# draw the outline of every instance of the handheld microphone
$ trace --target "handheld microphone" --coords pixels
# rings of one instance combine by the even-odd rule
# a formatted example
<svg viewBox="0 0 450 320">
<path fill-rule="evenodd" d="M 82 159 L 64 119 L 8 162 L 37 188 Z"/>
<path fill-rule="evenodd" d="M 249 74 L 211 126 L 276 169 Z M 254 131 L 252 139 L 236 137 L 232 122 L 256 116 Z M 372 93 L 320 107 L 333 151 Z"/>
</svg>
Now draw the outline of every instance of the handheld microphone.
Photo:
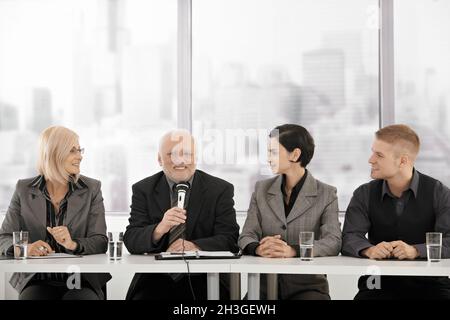
<svg viewBox="0 0 450 320">
<path fill-rule="evenodd" d="M 185 209 L 185 204 L 186 194 L 189 190 L 190 186 L 189 182 L 181 182 L 177 184 L 176 183 L 175 189 L 177 196 L 177 207 L 183 209 Z M 190 270 L 189 265 L 189 261 L 185 259 L 184 252 L 185 254 L 185 248 L 184 244 L 185 238 L 185 231 L 183 231 L 181 235 L 182 243 L 182 258 L 184 262 L 185 262 L 187 266 L 187 270 L 188 280 L 191 291 L 194 301 L 196 300 L 196 297 L 192 287 Z"/>
<path fill-rule="evenodd" d="M 183 209 L 185 208 L 185 202 L 186 194 L 189 189 L 189 183 L 187 182 L 179 182 L 175 187 L 175 188 L 177 195 L 177 207 Z"/>
</svg>

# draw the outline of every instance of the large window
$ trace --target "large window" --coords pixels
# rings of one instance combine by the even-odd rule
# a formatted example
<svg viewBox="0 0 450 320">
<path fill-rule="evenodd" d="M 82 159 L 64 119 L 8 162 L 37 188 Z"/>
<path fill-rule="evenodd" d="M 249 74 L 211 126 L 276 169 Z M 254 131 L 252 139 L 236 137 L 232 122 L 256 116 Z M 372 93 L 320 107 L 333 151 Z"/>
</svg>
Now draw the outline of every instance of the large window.
<svg viewBox="0 0 450 320">
<path fill-rule="evenodd" d="M 0 210 L 7 209 L 16 181 L 21 178 L 34 176 L 37 150 L 37 138 L 43 128 L 56 124 L 64 125 L 75 130 L 80 136 L 80 143 L 86 150 L 82 166 L 82 173 L 101 180 L 106 209 L 110 211 L 129 211 L 131 184 L 157 171 L 157 147 L 159 137 L 163 131 L 176 126 L 176 80 L 177 0 L 7 0 L 0 3 Z"/>
<path fill-rule="evenodd" d="M 422 141 L 421 149 L 417 163 L 418 170 L 431 175 L 450 186 L 450 51 L 450 1 L 442 0 L 396 0 L 394 9 L 395 35 L 396 112 L 395 117 L 396 122 L 410 124 L 419 134 Z"/>
<path fill-rule="evenodd" d="M 106 209 L 110 211 L 128 211 L 132 183 L 159 170 L 157 159 L 158 140 L 163 132 L 180 124 L 186 125 L 192 116 L 192 129 L 199 143 L 199 167 L 234 183 L 236 208 L 246 211 L 255 181 L 271 176 L 266 163 L 266 138 L 270 129 L 282 123 L 300 123 L 311 132 L 316 142 L 316 151 L 309 168 L 315 177 L 338 188 L 340 209 L 345 209 L 355 188 L 369 179 L 368 159 L 373 135 L 379 124 L 379 4 L 378 0 L 192 0 L 191 11 L 179 0 L 0 0 L 0 199 L 0 212 L 7 208 L 17 179 L 36 175 L 37 138 L 42 129 L 52 124 L 62 124 L 77 131 L 86 150 L 81 173 L 102 180 Z M 450 61 L 450 2 L 446 0 L 394 0 L 395 101 L 395 118 L 383 120 L 411 124 L 422 137 L 422 150 L 416 167 L 450 185 Z M 177 34 L 177 25 L 179 20 L 187 26 L 192 11 L 192 39 L 188 39 L 189 32 Z M 192 115 L 187 101 L 180 99 L 184 105 L 177 106 L 177 97 L 191 97 L 190 82 L 192 78 Z M 191 53 L 185 44 L 192 40 L 192 74 L 187 56 Z M 177 85 L 177 74 L 182 81 Z"/>
<path fill-rule="evenodd" d="M 193 131 L 200 140 L 204 151 L 200 167 L 234 183 L 236 207 L 241 210 L 247 209 L 255 181 L 270 176 L 265 162 L 266 138 L 270 129 L 277 125 L 285 123 L 295 123 L 303 125 L 312 133 L 316 143 L 316 152 L 310 166 L 311 171 L 315 177 L 338 188 L 341 209 L 345 209 L 354 189 L 369 178 L 369 167 L 367 163 L 372 137 L 378 126 L 378 0 L 226 0 L 193 0 Z"/>
</svg>

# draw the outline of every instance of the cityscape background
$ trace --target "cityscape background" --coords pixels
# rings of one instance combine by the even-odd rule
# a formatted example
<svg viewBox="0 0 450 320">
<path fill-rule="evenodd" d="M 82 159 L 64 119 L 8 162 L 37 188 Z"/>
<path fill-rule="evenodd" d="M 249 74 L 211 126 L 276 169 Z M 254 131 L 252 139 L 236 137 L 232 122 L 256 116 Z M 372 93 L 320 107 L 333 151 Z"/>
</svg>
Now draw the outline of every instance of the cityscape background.
<svg viewBox="0 0 450 320">
<path fill-rule="evenodd" d="M 80 134 L 80 144 L 87 149 L 82 164 L 82 174 L 101 180 L 106 210 L 113 213 L 129 211 L 132 184 L 160 170 L 157 160 L 158 142 L 162 133 L 177 127 L 177 0 L 0 0 L 0 212 L 7 209 L 17 180 L 36 175 L 37 140 L 42 129 L 55 124 L 65 125 Z M 378 0 L 372 0 L 193 0 L 192 17 L 193 31 L 193 67 L 192 126 L 204 150 L 218 141 L 206 136 L 213 128 L 223 133 L 229 130 L 258 130 L 265 132 L 282 123 L 299 123 L 311 131 L 316 143 L 316 152 L 309 168 L 315 177 L 338 188 L 340 210 L 345 210 L 355 188 L 370 179 L 368 161 L 373 134 L 379 127 L 378 26 Z M 416 167 L 450 185 L 450 59 L 450 0 L 394 0 L 395 26 L 396 122 L 409 124 L 420 133 L 423 145 Z M 237 156 L 234 163 L 212 164 L 201 162 L 199 168 L 232 182 L 235 187 L 236 209 L 246 211 L 255 181 L 271 176 L 264 161 L 255 161 L 255 153 L 248 148 L 248 152 Z M 266 149 L 264 139 L 248 136 L 247 144 L 258 144 L 259 149 Z M 227 142 L 223 140 L 223 153 L 227 152 Z"/>
</svg>

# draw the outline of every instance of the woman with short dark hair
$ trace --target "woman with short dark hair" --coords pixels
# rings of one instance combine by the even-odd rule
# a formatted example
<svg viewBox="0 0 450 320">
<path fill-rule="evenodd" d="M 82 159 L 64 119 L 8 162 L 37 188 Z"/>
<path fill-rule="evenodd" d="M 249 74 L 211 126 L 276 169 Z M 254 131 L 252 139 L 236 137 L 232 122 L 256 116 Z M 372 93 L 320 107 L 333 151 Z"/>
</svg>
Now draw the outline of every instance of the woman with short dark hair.
<svg viewBox="0 0 450 320">
<path fill-rule="evenodd" d="M 338 255 L 341 247 L 341 231 L 338 219 L 338 202 L 336 192 L 336 188 L 316 180 L 306 168 L 313 156 L 315 147 L 313 138 L 304 127 L 293 124 L 286 124 L 277 127 L 270 132 L 268 146 L 268 159 L 272 170 L 277 176 L 256 183 L 245 223 L 239 239 L 239 245 L 245 254 L 271 258 L 287 258 L 299 256 L 299 232 L 304 231 L 310 231 L 314 232 L 313 256 L 333 256 Z M 325 275 L 287 275 L 278 275 L 278 294 L 281 299 L 330 299 L 327 279 Z M 266 284 L 263 277 L 261 288 L 262 298 L 266 298 Z"/>
</svg>

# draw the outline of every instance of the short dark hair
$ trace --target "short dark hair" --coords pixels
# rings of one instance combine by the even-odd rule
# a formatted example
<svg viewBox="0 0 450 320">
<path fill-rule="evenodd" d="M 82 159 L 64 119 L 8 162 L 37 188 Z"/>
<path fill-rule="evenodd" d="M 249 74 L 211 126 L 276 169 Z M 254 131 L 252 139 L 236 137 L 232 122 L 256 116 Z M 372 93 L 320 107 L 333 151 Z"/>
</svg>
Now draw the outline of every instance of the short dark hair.
<svg viewBox="0 0 450 320">
<path fill-rule="evenodd" d="M 309 163 L 314 155 L 314 151 L 315 147 L 314 140 L 310 133 L 303 127 L 299 125 L 293 124 L 285 124 L 276 127 L 270 132 L 269 137 L 272 138 L 278 138 L 279 143 L 284 147 L 287 151 L 292 152 L 297 148 L 301 149 L 301 154 L 297 162 L 299 162 L 302 167 L 306 167 Z"/>
</svg>

